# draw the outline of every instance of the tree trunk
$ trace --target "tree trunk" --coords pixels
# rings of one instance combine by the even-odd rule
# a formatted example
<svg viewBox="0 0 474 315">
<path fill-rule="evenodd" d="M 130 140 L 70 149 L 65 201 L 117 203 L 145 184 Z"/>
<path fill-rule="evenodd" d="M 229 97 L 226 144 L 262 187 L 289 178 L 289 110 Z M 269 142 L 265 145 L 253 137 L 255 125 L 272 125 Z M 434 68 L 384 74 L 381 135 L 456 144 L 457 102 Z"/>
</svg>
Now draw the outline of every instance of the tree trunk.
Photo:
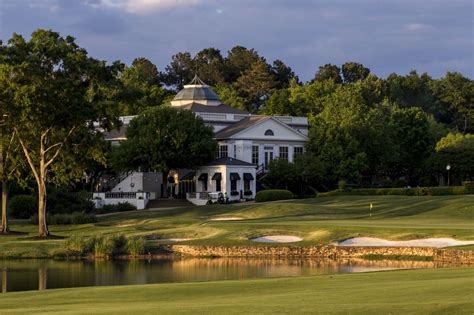
<svg viewBox="0 0 474 315">
<path fill-rule="evenodd" d="M 38 185 L 38 219 L 39 237 L 48 237 L 49 233 L 46 221 L 46 196 L 47 198 L 46 190 L 46 186 L 44 182 L 43 182 Z"/>
<path fill-rule="evenodd" d="M 8 185 L 6 180 L 3 180 L 2 183 L 2 206 L 1 204 L 2 210 L 2 221 L 0 233 L 3 234 L 8 234 L 10 230 L 9 229 L 7 211 L 8 188 L 7 184 Z"/>
</svg>

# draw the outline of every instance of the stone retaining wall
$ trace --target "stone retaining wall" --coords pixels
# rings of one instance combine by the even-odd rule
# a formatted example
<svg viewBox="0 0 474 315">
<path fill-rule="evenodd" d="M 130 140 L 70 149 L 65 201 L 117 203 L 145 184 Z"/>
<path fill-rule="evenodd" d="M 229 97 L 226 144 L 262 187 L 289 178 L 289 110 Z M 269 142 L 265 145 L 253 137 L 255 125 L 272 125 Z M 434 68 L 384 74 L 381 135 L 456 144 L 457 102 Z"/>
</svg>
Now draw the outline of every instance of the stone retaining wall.
<svg viewBox="0 0 474 315">
<path fill-rule="evenodd" d="M 333 259 L 346 258 L 360 258 L 366 255 L 391 255 L 414 256 L 425 256 L 433 257 L 433 262 L 445 263 L 468 264 L 474 264 L 474 250 L 451 250 L 423 247 L 354 247 L 320 246 L 299 247 L 287 246 L 260 246 L 256 247 L 244 246 L 231 246 L 227 247 L 221 246 L 200 246 L 178 245 L 169 245 L 166 249 L 174 253 L 187 256 L 204 257 L 214 256 L 219 257 L 293 257 L 316 258 L 329 258 Z"/>
</svg>

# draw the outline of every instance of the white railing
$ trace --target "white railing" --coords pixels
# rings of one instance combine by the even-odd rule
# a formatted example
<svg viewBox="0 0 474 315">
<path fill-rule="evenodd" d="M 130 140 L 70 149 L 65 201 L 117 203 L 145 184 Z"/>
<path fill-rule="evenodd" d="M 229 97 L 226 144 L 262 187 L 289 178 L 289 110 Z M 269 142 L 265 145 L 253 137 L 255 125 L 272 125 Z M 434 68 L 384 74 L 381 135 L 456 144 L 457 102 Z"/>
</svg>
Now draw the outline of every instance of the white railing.
<svg viewBox="0 0 474 315">
<path fill-rule="evenodd" d="M 119 203 L 123 203 L 127 202 L 133 205 L 140 210 L 145 208 L 147 204 L 150 199 L 150 192 L 105 192 L 103 193 L 93 193 L 92 197 L 92 201 L 94 202 L 96 208 L 101 208 L 105 205 L 115 205 Z"/>
</svg>

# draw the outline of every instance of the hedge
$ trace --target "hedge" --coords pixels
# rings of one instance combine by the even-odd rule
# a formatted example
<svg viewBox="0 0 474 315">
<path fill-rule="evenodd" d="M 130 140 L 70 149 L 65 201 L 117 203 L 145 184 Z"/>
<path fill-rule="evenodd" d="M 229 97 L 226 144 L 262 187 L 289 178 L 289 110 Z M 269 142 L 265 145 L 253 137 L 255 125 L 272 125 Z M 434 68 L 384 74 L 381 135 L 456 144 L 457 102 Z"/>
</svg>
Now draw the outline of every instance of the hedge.
<svg viewBox="0 0 474 315">
<path fill-rule="evenodd" d="M 96 209 L 95 212 L 99 214 L 117 212 L 123 212 L 137 210 L 136 206 L 135 206 L 128 202 L 121 202 L 117 204 L 113 204 L 105 205 L 101 208 Z"/>
<path fill-rule="evenodd" d="M 332 196 L 347 195 L 394 195 L 417 196 L 427 196 L 456 195 L 461 195 L 469 193 L 468 186 L 464 185 L 464 186 L 436 187 L 428 187 L 406 188 L 379 188 L 357 189 L 344 189 L 346 190 L 337 189 L 333 191 L 321 193 L 318 193 L 318 197 Z"/>
<path fill-rule="evenodd" d="M 467 181 L 463 183 L 464 185 L 466 195 L 467 194 L 474 194 L 474 181 Z"/>
<path fill-rule="evenodd" d="M 67 225 L 80 224 L 93 223 L 97 222 L 97 219 L 94 215 L 81 212 L 75 212 L 71 214 L 51 214 L 47 213 L 46 217 L 46 221 L 48 225 Z M 33 224 L 38 224 L 38 215 L 36 214 L 30 217 L 30 222 Z"/>
<path fill-rule="evenodd" d="M 16 195 L 9 200 L 8 206 L 10 215 L 15 218 L 22 219 L 28 219 L 32 215 L 38 211 L 37 200 L 34 196 L 28 195 Z"/>
<path fill-rule="evenodd" d="M 255 199 L 256 202 L 261 202 L 270 201 L 281 200 L 290 199 L 294 198 L 293 194 L 290 191 L 286 190 L 265 190 L 257 192 Z"/>
</svg>

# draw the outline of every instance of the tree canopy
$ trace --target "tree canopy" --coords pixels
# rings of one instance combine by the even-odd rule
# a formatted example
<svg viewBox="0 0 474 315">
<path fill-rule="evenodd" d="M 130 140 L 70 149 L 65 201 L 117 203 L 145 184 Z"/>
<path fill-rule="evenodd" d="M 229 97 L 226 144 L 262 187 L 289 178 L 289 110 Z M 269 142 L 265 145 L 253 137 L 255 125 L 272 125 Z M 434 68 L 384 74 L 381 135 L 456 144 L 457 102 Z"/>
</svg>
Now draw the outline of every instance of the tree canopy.
<svg viewBox="0 0 474 315">
<path fill-rule="evenodd" d="M 216 151 L 216 143 L 212 137 L 212 129 L 204 124 L 203 120 L 195 115 L 190 111 L 176 109 L 168 106 L 147 109 L 131 121 L 126 133 L 127 138 L 113 153 L 112 166 L 119 170 L 135 170 L 140 168 L 168 173 L 171 169 L 186 168 L 195 168 L 213 159 Z"/>
<path fill-rule="evenodd" d="M 80 165 L 73 162 L 84 158 L 103 159 L 101 150 L 95 150 L 94 140 L 103 141 L 93 122 L 106 129 L 117 126 L 117 111 L 111 104 L 112 99 L 117 90 L 117 80 L 118 64 L 108 66 L 104 62 L 89 57 L 85 49 L 78 46 L 71 36 L 63 38 L 56 31 L 36 30 L 31 36 L 28 42 L 22 36 L 14 34 L 5 47 L 7 57 L 5 63 L 9 66 L 3 74 L 2 87 L 7 91 L 1 94 L 8 97 L 3 100 L 10 119 L 15 122 L 14 131 L 38 187 L 38 199 L 39 237 L 47 237 L 49 233 L 46 224 L 46 183 L 50 181 L 65 182 L 83 175 L 79 169 Z"/>
</svg>

